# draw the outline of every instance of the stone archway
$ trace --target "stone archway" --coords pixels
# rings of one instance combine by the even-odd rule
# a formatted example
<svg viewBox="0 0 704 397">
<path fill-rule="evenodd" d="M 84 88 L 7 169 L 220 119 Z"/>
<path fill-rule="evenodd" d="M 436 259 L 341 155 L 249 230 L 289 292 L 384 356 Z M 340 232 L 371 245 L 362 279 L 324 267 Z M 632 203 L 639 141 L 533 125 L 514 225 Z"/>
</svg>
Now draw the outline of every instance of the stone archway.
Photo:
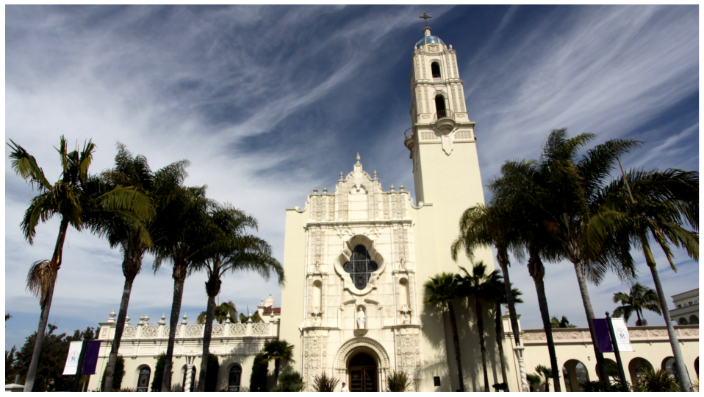
<svg viewBox="0 0 704 397">
<path fill-rule="evenodd" d="M 386 378 L 390 369 L 390 360 L 385 348 L 378 342 L 370 338 L 363 337 L 359 337 L 347 341 L 340 347 L 336 355 L 334 363 L 334 368 L 337 378 L 351 386 L 349 383 L 351 374 L 350 367 L 350 363 L 357 370 L 363 370 L 363 366 L 371 370 L 375 365 L 359 360 L 355 361 L 355 358 L 366 356 L 375 362 L 376 366 L 374 383 L 377 391 L 381 391 L 386 383 Z"/>
</svg>

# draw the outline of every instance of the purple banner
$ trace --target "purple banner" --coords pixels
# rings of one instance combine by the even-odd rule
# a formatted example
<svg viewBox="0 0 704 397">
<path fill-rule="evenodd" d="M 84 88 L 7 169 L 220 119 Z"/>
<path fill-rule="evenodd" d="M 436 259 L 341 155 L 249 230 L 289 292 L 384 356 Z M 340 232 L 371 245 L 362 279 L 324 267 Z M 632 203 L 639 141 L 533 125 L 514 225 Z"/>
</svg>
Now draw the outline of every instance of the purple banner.
<svg viewBox="0 0 704 397">
<path fill-rule="evenodd" d="M 596 336 L 596 340 L 598 347 L 601 352 L 614 352 L 610 336 L 608 325 L 606 319 L 593 319 L 593 323 L 595 331 Z"/>
<path fill-rule="evenodd" d="M 81 370 L 82 375 L 91 375 L 95 373 L 101 341 L 90 341 L 87 343 L 86 350 L 83 365 L 82 372 Z"/>
</svg>

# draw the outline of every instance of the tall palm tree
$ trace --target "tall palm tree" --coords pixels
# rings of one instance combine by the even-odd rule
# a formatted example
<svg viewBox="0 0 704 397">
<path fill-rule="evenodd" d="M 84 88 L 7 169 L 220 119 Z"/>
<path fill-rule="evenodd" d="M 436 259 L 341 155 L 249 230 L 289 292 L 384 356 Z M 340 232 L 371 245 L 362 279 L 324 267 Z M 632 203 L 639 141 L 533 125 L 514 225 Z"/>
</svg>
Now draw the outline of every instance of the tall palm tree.
<svg viewBox="0 0 704 397">
<path fill-rule="evenodd" d="M 608 230 L 628 234 L 632 245 L 642 250 L 654 281 L 662 312 L 667 327 L 676 367 L 678 380 L 682 391 L 692 391 L 691 383 L 687 375 L 677 337 L 670 316 L 665 293 L 662 287 L 650 243 L 650 238 L 662 249 L 672 269 L 676 271 L 671 245 L 680 248 L 684 248 L 688 256 L 698 261 L 699 188 L 698 179 L 698 172 L 669 169 L 664 171 L 631 171 L 612 183 L 604 192 L 605 199 L 603 209 L 597 217 L 598 221 L 608 226 Z M 684 226 L 688 226 L 695 230 L 689 230 Z"/>
<path fill-rule="evenodd" d="M 648 310 L 661 315 L 660 302 L 656 291 L 637 283 L 630 288 L 630 293 L 618 292 L 613 295 L 613 303 L 621 303 L 621 305 L 615 309 L 612 315 L 614 317 L 623 317 L 626 322 L 630 319 L 631 315 L 635 312 L 637 319 L 635 326 L 647 326 L 647 321 L 643 316 L 643 310 Z"/>
<path fill-rule="evenodd" d="M 172 274 L 174 281 L 174 288 L 169 326 L 169 336 L 166 353 L 166 358 L 161 388 L 162 392 L 170 392 L 172 363 L 176 332 L 181 306 L 185 281 L 190 269 L 196 262 L 196 257 L 211 244 L 210 238 L 213 234 L 214 225 L 209 219 L 208 212 L 213 202 L 205 197 L 206 187 L 190 187 L 182 189 L 175 196 L 165 209 L 164 222 L 160 222 L 155 234 L 161 237 L 155 242 L 153 250 L 155 257 L 153 268 L 156 273 L 164 262 L 171 262 L 173 267 Z"/>
<path fill-rule="evenodd" d="M 481 260 L 473 266 L 471 275 L 463 266 L 459 268 L 465 273 L 464 277 L 458 275 L 456 276 L 459 286 L 459 296 L 466 297 L 468 301 L 470 297 L 474 298 L 481 354 L 482 360 L 484 383 L 484 391 L 489 393 L 489 385 L 486 358 L 486 346 L 484 336 L 484 331 L 483 310 L 482 303 L 491 300 L 495 297 L 495 284 L 499 282 L 501 277 L 496 269 L 488 274 L 486 266 Z"/>
<path fill-rule="evenodd" d="M 475 248 L 495 246 L 497 252 L 496 259 L 499 264 L 505 283 L 506 290 L 503 294 L 506 298 L 506 302 L 508 306 L 510 319 L 516 346 L 521 346 L 520 333 L 514 299 L 510 286 L 509 268 L 510 264 L 508 251 L 512 251 L 515 257 L 522 261 L 523 255 L 519 231 L 515 228 L 516 224 L 509 208 L 492 203 L 486 206 L 480 204 L 469 208 L 464 212 L 460 220 L 460 234 L 451 247 L 452 258 L 456 261 L 460 250 L 464 249 L 465 253 L 472 260 Z M 525 370 L 521 370 L 521 377 L 522 389 L 527 392 L 529 388 Z M 518 349 L 516 352 L 520 368 L 524 368 L 522 350 Z"/>
<path fill-rule="evenodd" d="M 294 345 L 290 344 L 284 340 L 272 340 L 265 342 L 263 350 L 265 355 L 265 362 L 274 361 L 275 367 L 274 373 L 275 379 L 275 384 L 277 384 L 282 360 L 285 360 L 294 364 L 293 353 Z"/>
<path fill-rule="evenodd" d="M 150 169 L 146 157 L 139 155 L 134 157 L 123 144 L 117 143 L 118 152 L 115 158 L 115 167 L 102 173 L 101 179 L 108 187 L 132 186 L 150 197 L 149 205 L 154 214 L 146 219 L 140 220 L 121 213 L 103 214 L 86 220 L 87 224 L 94 232 L 107 238 L 112 248 L 119 247 L 123 254 L 122 270 L 125 279 L 115 332 L 107 365 L 104 386 L 105 391 L 112 390 L 115 369 L 134 279 L 140 273 L 144 254 L 152 245 L 152 236 L 158 224 L 163 218 L 164 212 L 176 190 L 181 188 L 181 184 L 187 175 L 185 171 L 188 162 L 184 160 L 170 164 L 154 173 Z"/>
<path fill-rule="evenodd" d="M 257 229 L 257 220 L 243 212 L 228 205 L 213 204 L 209 212 L 209 220 L 215 227 L 211 228 L 210 245 L 198 254 L 190 271 L 205 271 L 208 277 L 205 287 L 208 298 L 205 322 L 202 361 L 199 378 L 198 391 L 205 392 L 205 382 L 207 370 L 207 360 L 211 338 L 215 303 L 215 298 L 219 294 L 223 276 L 227 273 L 245 270 L 256 272 L 268 280 L 272 272 L 276 274 L 280 285 L 284 280 L 283 266 L 273 257 L 270 245 L 262 239 L 246 233 L 248 229 Z"/>
<path fill-rule="evenodd" d="M 617 151 L 626 152 L 641 145 L 639 141 L 627 140 L 612 140 L 589 149 L 582 157 L 578 158 L 579 150 L 595 137 L 594 133 L 584 133 L 568 139 L 566 128 L 552 131 L 542 149 L 543 157 L 542 161 L 536 163 L 536 186 L 530 189 L 516 192 L 523 196 L 523 200 L 531 201 L 542 210 L 541 226 L 547 230 L 560 245 L 560 255 L 571 262 L 574 267 L 592 341 L 597 341 L 593 323 L 594 313 L 587 287 L 587 280 L 597 285 L 603 280 L 607 270 L 613 269 L 623 281 L 635 278 L 633 259 L 628 254 L 628 247 L 625 241 L 610 237 L 607 244 L 599 244 L 599 251 L 590 246 L 587 230 L 598 226 L 590 223 L 593 214 L 601 204 L 599 193 L 607 184 L 617 160 Z M 593 343 L 599 376 L 605 382 L 608 378 L 606 363 L 597 343 Z"/>
<path fill-rule="evenodd" d="M 535 285 L 551 364 L 553 369 L 552 376 L 555 381 L 556 391 L 560 391 L 557 361 L 544 282 L 545 268 L 542 260 L 555 261 L 560 258 L 559 244 L 545 228 L 543 222 L 546 216 L 539 200 L 535 200 L 530 194 L 537 196 L 544 194 L 538 188 L 540 181 L 539 169 L 534 161 L 507 161 L 501 168 L 502 176 L 493 180 L 490 184 L 490 188 L 494 193 L 493 200 L 496 204 L 510 209 L 515 228 L 519 235 L 519 243 L 528 253 L 527 267 Z"/>
<path fill-rule="evenodd" d="M 559 319 L 555 316 L 553 316 L 551 320 L 551 324 L 552 328 L 576 328 L 576 326 L 570 323 L 566 316 L 563 315 L 561 319 Z"/>
<path fill-rule="evenodd" d="M 502 372 L 502 382 L 508 386 L 506 370 L 506 366 L 503 345 L 503 337 L 504 331 L 503 326 L 501 305 L 507 304 L 508 300 L 506 295 L 505 282 L 501 278 L 497 278 L 493 285 L 493 300 L 496 305 L 495 312 L 495 325 L 496 341 L 499 352 Z M 515 303 L 523 303 L 523 300 L 519 298 L 522 294 L 522 292 L 515 288 L 511 288 L 510 290 Z M 510 391 L 507 388 L 506 391 Z"/>
<path fill-rule="evenodd" d="M 235 323 L 237 320 L 237 313 L 235 304 L 231 301 L 228 301 L 214 306 L 213 313 L 213 320 L 219 324 L 223 324 L 227 322 L 229 317 L 229 322 Z M 197 318 L 197 322 L 200 324 L 205 324 L 207 314 L 207 310 L 202 312 L 201 312 Z"/>
<path fill-rule="evenodd" d="M 441 273 L 429 279 L 423 286 L 429 291 L 424 298 L 424 303 L 434 306 L 440 309 L 441 313 L 448 312 L 453 336 L 453 342 L 456 362 L 458 370 L 459 388 L 460 393 L 465 391 L 461 361 L 460 347 L 455 314 L 452 300 L 458 297 L 458 284 L 454 274 L 448 273 Z"/>
<path fill-rule="evenodd" d="M 8 145 L 12 150 L 10 156 L 12 169 L 40 193 L 32 199 L 20 225 L 26 240 L 32 245 L 38 223 L 47 221 L 55 215 L 60 216 L 59 232 L 52 257 L 48 266 L 52 275 L 51 280 L 42 294 L 40 319 L 31 362 L 26 378 L 25 387 L 26 392 L 32 391 L 52 301 L 58 271 L 62 264 L 64 243 L 69 224 L 79 231 L 83 230 L 83 223 L 86 212 L 105 210 L 118 211 L 135 215 L 139 219 L 148 216 L 148 201 L 145 196 L 130 187 L 120 187 L 110 190 L 100 186 L 88 173 L 96 147 L 90 140 L 85 143 L 81 152 L 77 148 L 68 153 L 66 138 L 61 136 L 58 151 L 62 170 L 59 180 L 53 184 L 50 183 L 34 157 L 13 141 Z"/>
</svg>

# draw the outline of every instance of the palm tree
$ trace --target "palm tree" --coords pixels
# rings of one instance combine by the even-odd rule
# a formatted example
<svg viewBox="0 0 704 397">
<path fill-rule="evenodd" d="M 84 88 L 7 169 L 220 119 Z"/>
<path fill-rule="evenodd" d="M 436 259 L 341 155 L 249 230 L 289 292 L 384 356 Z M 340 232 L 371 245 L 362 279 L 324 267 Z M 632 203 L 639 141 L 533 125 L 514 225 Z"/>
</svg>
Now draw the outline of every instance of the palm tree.
<svg viewBox="0 0 704 397">
<path fill-rule="evenodd" d="M 566 316 L 562 316 L 562 318 L 558 320 L 557 316 L 553 316 L 551 320 L 551 324 L 552 328 L 575 328 L 576 326 L 570 323 Z"/>
<path fill-rule="evenodd" d="M 656 313 L 660 315 L 662 314 L 658 297 L 657 292 L 636 282 L 630 289 L 629 293 L 618 292 L 613 295 L 613 303 L 621 303 L 621 305 L 615 309 L 612 315 L 614 317 L 623 317 L 626 323 L 634 312 L 637 317 L 636 326 L 647 326 L 647 321 L 643 316 L 643 310 L 648 310 Z"/>
<path fill-rule="evenodd" d="M 507 161 L 501 168 L 502 176 L 492 181 L 489 187 L 494 193 L 493 201 L 498 205 L 510 208 L 511 218 L 517 232 L 520 246 L 525 247 L 528 253 L 528 270 L 535 284 L 541 317 L 546 335 L 546 339 L 556 391 L 560 391 L 557 361 L 544 282 L 545 268 L 542 260 L 555 261 L 560 258 L 559 244 L 549 232 L 543 227 L 546 216 L 539 202 L 532 197 L 543 194 L 538 188 L 541 176 L 539 170 L 534 161 Z"/>
<path fill-rule="evenodd" d="M 503 335 L 504 333 L 501 309 L 501 304 L 507 304 L 508 299 L 506 292 L 505 283 L 500 277 L 495 280 L 493 287 L 493 300 L 496 304 L 495 313 L 495 324 L 496 342 L 498 347 L 502 372 L 502 379 L 504 384 L 508 387 L 504 352 L 503 345 Z M 523 303 L 523 300 L 518 297 L 522 295 L 522 292 L 515 288 L 510 288 L 511 293 L 515 303 Z M 514 333 L 518 332 L 517 329 Z"/>
<path fill-rule="evenodd" d="M 590 223 L 593 213 L 601 206 L 600 192 L 605 186 L 617 159 L 617 151 L 626 152 L 641 145 L 639 141 L 627 140 L 612 140 L 588 150 L 582 158 L 577 158 L 579 150 L 595 137 L 594 133 L 584 133 L 568 139 L 566 129 L 552 130 L 542 150 L 543 160 L 536 164 L 536 178 L 532 181 L 537 184 L 530 189 L 516 191 L 522 196 L 524 201 L 532 201 L 535 206 L 541 209 L 540 225 L 547 230 L 560 245 L 560 255 L 571 262 L 574 267 L 593 344 L 600 379 L 605 382 L 608 378 L 605 359 L 596 342 L 596 336 L 593 324 L 594 314 L 586 282 L 590 281 L 598 286 L 608 269 L 615 270 L 622 280 L 629 280 L 635 277 L 633 260 L 628 253 L 627 243 L 612 236 L 603 244 L 598 244 L 599 250 L 591 246 L 595 243 L 587 238 L 589 229 L 600 225 Z"/>
<path fill-rule="evenodd" d="M 458 286 L 457 281 L 454 275 L 450 273 L 442 273 L 431 278 L 425 282 L 424 287 L 428 289 L 428 293 L 424 298 L 424 303 L 434 306 L 440 309 L 441 313 L 448 312 L 450 320 L 453 337 L 453 342 L 457 367 L 458 369 L 459 389 L 460 393 L 465 391 L 461 361 L 461 357 L 459 341 L 456 320 L 452 300 L 458 297 Z"/>
<path fill-rule="evenodd" d="M 530 391 L 535 391 L 540 384 L 541 382 L 541 376 L 534 374 L 527 374 L 526 377 L 530 387 Z"/>
<path fill-rule="evenodd" d="M 488 376 L 486 360 L 486 348 L 484 336 L 484 327 L 482 302 L 491 300 L 495 295 L 496 291 L 494 290 L 495 284 L 499 282 L 501 277 L 497 269 L 487 274 L 486 265 L 481 261 L 474 265 L 471 274 L 464 268 L 459 268 L 465 273 L 465 277 L 456 276 L 459 286 L 459 295 L 466 298 L 473 297 L 475 302 L 475 309 L 477 320 L 480 348 L 482 358 L 484 382 L 484 391 L 489 392 Z"/>
<path fill-rule="evenodd" d="M 134 157 L 123 144 L 117 143 L 118 152 L 115 158 L 115 167 L 102 173 L 101 178 L 105 185 L 110 187 L 125 186 L 132 186 L 150 197 L 150 208 L 154 215 L 142 220 L 120 213 L 101 215 L 89 219 L 85 222 L 94 232 L 107 238 L 112 248 L 119 247 L 123 254 L 122 270 L 125 279 L 115 333 L 107 365 L 104 390 L 113 390 L 113 378 L 133 284 L 135 277 L 140 273 L 144 254 L 152 245 L 152 235 L 163 217 L 163 213 L 176 190 L 181 188 L 181 184 L 187 175 L 185 171 L 188 161 L 184 160 L 170 164 L 154 173 L 149 167 L 146 157 L 139 155 Z"/>
<path fill-rule="evenodd" d="M 198 255 L 212 243 L 208 240 L 213 234 L 212 230 L 216 226 L 209 220 L 208 211 L 213 203 L 205 197 L 205 186 L 201 187 L 191 187 L 179 190 L 164 211 L 164 222 L 160 222 L 155 234 L 161 237 L 154 244 L 155 261 L 153 266 L 155 273 L 165 261 L 169 261 L 173 264 L 172 277 L 174 281 L 174 288 L 169 326 L 169 337 L 166 354 L 166 360 L 161 388 L 162 393 L 170 391 L 172 362 L 175 341 L 175 337 L 182 300 L 185 280 Z"/>
<path fill-rule="evenodd" d="M 552 372 L 553 372 L 551 368 L 542 365 L 538 365 L 535 369 L 536 373 L 541 377 L 544 383 L 545 387 L 545 392 L 549 392 L 550 386 L 550 380 Z M 559 384 L 559 380 L 554 383 L 557 385 Z M 556 386 L 556 391 L 558 391 L 557 388 Z"/>
<path fill-rule="evenodd" d="M 26 376 L 25 391 L 30 392 L 33 387 L 45 332 L 51 307 L 56 279 L 63 260 L 63 247 L 69 224 L 81 232 L 86 213 L 104 210 L 122 211 L 126 214 L 133 214 L 139 219 L 148 217 L 148 199 L 130 187 L 124 187 L 108 190 L 89 177 L 88 170 L 92 162 L 95 146 L 90 140 L 84 144 L 83 149 L 79 152 L 78 148 L 68 153 L 66 139 L 61 135 L 58 151 L 62 168 L 62 172 L 58 181 L 51 185 L 34 157 L 13 141 L 8 145 L 12 150 L 10 156 L 12 169 L 40 193 L 34 197 L 25 213 L 21 226 L 25 239 L 32 245 L 36 232 L 36 227 L 40 221 L 45 222 L 58 214 L 61 218 L 58 235 L 53 254 L 47 271 L 52 274 L 51 280 L 42 294 L 40 319 L 31 362 Z"/>
<path fill-rule="evenodd" d="M 488 247 L 495 246 L 497 251 L 496 257 L 500 267 L 505 283 L 506 290 L 503 294 L 506 298 L 506 302 L 508 306 L 510 319 L 516 346 L 521 346 L 520 333 L 514 299 L 510 286 L 510 281 L 508 269 L 510 264 L 508 251 L 513 251 L 514 256 L 520 260 L 524 257 L 521 247 L 520 233 L 515 227 L 514 218 L 510 212 L 510 208 L 493 203 L 486 206 L 480 204 L 466 210 L 460 220 L 460 234 L 450 247 L 453 260 L 457 261 L 459 251 L 463 249 L 471 261 L 475 249 L 481 247 Z M 529 391 L 529 385 L 525 376 L 527 371 L 521 371 L 522 390 Z M 520 368 L 524 368 L 522 350 L 516 350 Z"/>
<path fill-rule="evenodd" d="M 275 385 L 278 381 L 279 373 L 282 359 L 295 364 L 293 353 L 294 345 L 290 344 L 284 340 L 273 340 L 265 342 L 263 350 L 265 355 L 265 362 L 274 361 L 275 367 L 274 371 L 275 381 Z"/>
<path fill-rule="evenodd" d="M 223 276 L 228 272 L 247 270 L 256 272 L 268 280 L 272 271 L 276 273 L 279 283 L 282 284 L 284 280 L 283 268 L 277 260 L 273 258 L 270 245 L 260 238 L 246 233 L 247 228 L 257 229 L 257 220 L 243 212 L 227 205 L 221 205 L 213 203 L 209 213 L 209 221 L 216 227 L 210 228 L 209 245 L 198 254 L 190 271 L 197 271 L 204 270 L 208 276 L 208 280 L 205 285 L 208 298 L 205 322 L 202 362 L 199 376 L 198 391 L 204 391 L 207 368 L 207 360 L 212 331 L 212 326 L 214 314 L 215 298 L 219 294 Z"/>
<path fill-rule="evenodd" d="M 220 324 L 226 323 L 228 321 L 233 323 L 237 321 L 237 313 L 235 305 L 232 301 L 228 301 L 214 306 L 213 315 L 213 319 Z M 207 314 L 207 310 L 202 312 L 201 312 L 197 318 L 197 322 L 200 324 L 205 324 Z"/>
<path fill-rule="evenodd" d="M 679 248 L 684 248 L 688 256 L 698 261 L 698 249 L 699 195 L 698 172 L 669 169 L 665 171 L 632 171 L 615 181 L 605 189 L 603 210 L 598 215 L 598 220 L 609 227 L 608 231 L 628 234 L 632 245 L 642 250 L 654 281 L 662 313 L 667 327 L 676 367 L 678 380 L 682 391 L 692 391 L 692 386 L 687 375 L 679 344 L 670 316 L 665 293 L 662 287 L 650 243 L 651 238 L 662 249 L 672 268 L 676 271 L 673 261 L 672 245 Z M 693 231 L 687 229 L 682 225 L 692 227 Z"/>
</svg>

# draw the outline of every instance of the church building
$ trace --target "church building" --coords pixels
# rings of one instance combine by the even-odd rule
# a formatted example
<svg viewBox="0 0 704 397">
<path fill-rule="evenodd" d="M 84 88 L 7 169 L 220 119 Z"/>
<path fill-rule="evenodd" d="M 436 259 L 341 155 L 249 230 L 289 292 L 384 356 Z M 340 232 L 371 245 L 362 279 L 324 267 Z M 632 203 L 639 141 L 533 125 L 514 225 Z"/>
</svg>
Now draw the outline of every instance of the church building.
<svg viewBox="0 0 704 397">
<path fill-rule="evenodd" d="M 299 370 L 309 388 L 315 376 L 324 372 L 348 384 L 350 391 L 378 391 L 384 388 L 390 371 L 404 371 L 413 377 L 412 388 L 418 391 L 453 391 L 459 389 L 449 317 L 423 302 L 425 281 L 442 272 L 457 273 L 459 266 L 471 266 L 465 257 L 458 264 L 451 259 L 450 246 L 458 234 L 458 220 L 467 208 L 484 202 L 473 123 L 468 117 L 455 51 L 426 27 L 423 36 L 414 46 L 410 83 L 412 102 L 410 111 L 412 126 L 406 133 L 404 142 L 410 153 L 415 181 L 415 198 L 404 186 L 384 185 L 375 172 L 371 175 L 363 169 L 363 160 L 358 153 L 352 169 L 346 176 L 341 173 L 333 192 L 313 190 L 303 208 L 287 208 L 284 255 L 284 266 L 287 282 L 283 290 L 280 338 L 296 346 L 294 369 Z M 462 368 L 467 390 L 484 390 L 474 310 L 462 308 L 456 313 L 461 343 Z M 476 254 L 476 260 L 483 260 L 491 271 L 494 267 L 491 251 L 487 249 Z M 497 363 L 498 355 L 488 346 L 489 362 Z M 488 313 L 483 313 L 485 324 L 494 324 Z M 492 327 L 486 339 L 494 339 Z"/>
<path fill-rule="evenodd" d="M 451 259 L 450 246 L 459 233 L 459 220 L 465 209 L 484 202 L 476 144 L 475 125 L 469 120 L 455 51 L 425 27 L 423 36 L 414 46 L 410 79 L 412 127 L 407 130 L 403 142 L 409 150 L 415 185 L 413 195 L 402 186 L 384 185 L 376 173 L 366 172 L 359 152 L 348 175 L 341 173 L 333 190 L 313 190 L 302 209 L 298 206 L 286 210 L 284 261 L 286 280 L 280 309 L 271 297 L 257 307 L 262 322 L 229 320 L 213 325 L 210 352 L 218 357 L 217 391 L 248 391 L 254 358 L 268 340 L 281 339 L 294 346 L 294 361 L 285 362 L 282 371 L 295 370 L 302 375 L 306 391 L 313 391 L 314 379 L 324 373 L 339 380 L 336 391 L 345 383 L 349 391 L 387 391 L 386 380 L 393 371 L 403 371 L 411 377 L 410 391 L 456 391 L 460 389 L 450 317 L 435 306 L 423 303 L 426 292 L 423 284 L 440 273 L 457 273 L 460 265 L 469 269 L 472 265 L 464 255 L 456 262 Z M 146 315 L 142 315 L 137 325 L 126 324 L 119 353 L 124 359 L 125 374 L 121 387 L 150 392 L 158 355 L 166 351 L 169 329 L 164 316 L 154 325 Z M 585 382 L 597 379 L 589 328 L 553 329 L 562 390 L 578 391 Z M 550 363 L 544 329 L 520 330 L 524 344 L 516 347 L 508 315 L 504 313 L 502 342 L 508 391 L 525 391 L 521 374 Z M 664 325 L 628 329 L 633 351 L 622 353 L 628 381 L 634 384 L 645 367 L 673 368 L 668 336 Z M 475 306 L 458 300 L 454 306 L 460 344 L 462 378 L 466 391 L 485 391 Z M 193 391 L 201 359 L 204 324 L 189 323 L 185 313 L 176 333 L 172 390 Z M 493 308 L 487 308 L 483 315 L 487 355 L 488 387 L 504 382 L 495 332 Z M 98 372 L 90 378 L 89 390 L 99 390 L 116 327 L 114 310 L 106 322 L 100 322 Z M 699 325 L 681 325 L 676 327 L 691 379 L 698 378 Z M 475 252 L 475 261 L 483 261 L 491 272 L 495 266 L 490 248 Z M 273 376 L 269 376 L 269 388 L 273 387 Z M 610 352 L 606 360 L 613 362 Z"/>
</svg>

